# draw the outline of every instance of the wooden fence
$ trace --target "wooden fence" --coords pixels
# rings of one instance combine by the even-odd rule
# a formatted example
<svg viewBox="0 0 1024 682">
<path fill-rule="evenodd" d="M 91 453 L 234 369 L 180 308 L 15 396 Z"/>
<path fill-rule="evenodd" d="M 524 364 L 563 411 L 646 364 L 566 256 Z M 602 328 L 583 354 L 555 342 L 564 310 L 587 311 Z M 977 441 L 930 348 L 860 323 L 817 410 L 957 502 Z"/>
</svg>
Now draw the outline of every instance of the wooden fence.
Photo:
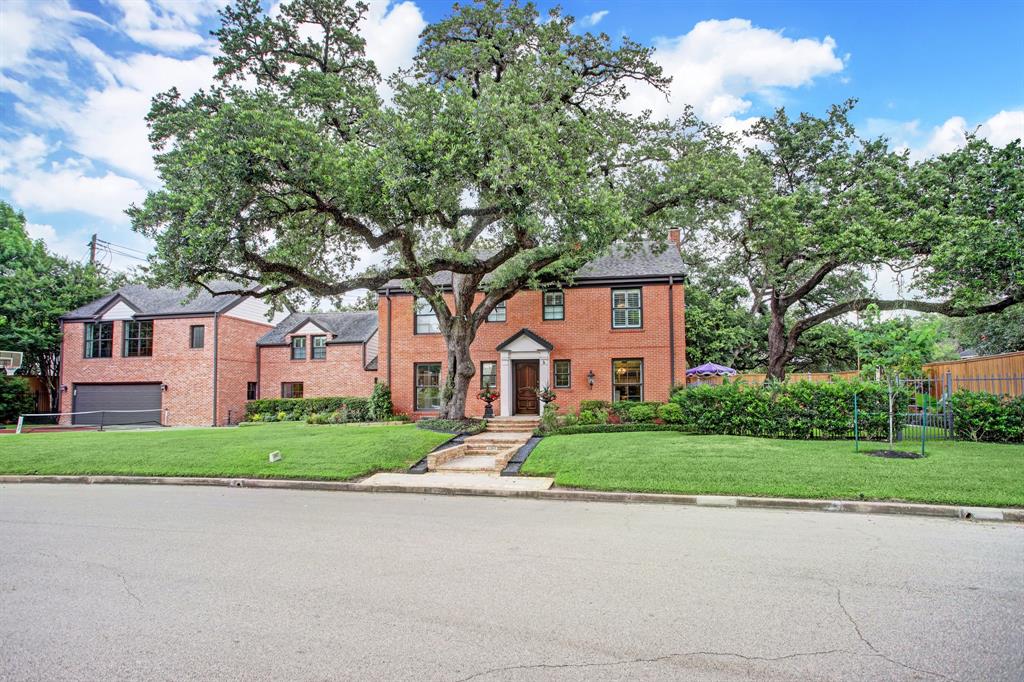
<svg viewBox="0 0 1024 682">
<path fill-rule="evenodd" d="M 953 392 L 962 389 L 1015 396 L 1024 394 L 1024 351 L 926 364 L 923 368 L 927 377 L 937 384 L 945 385 L 948 381 L 949 389 Z"/>
</svg>

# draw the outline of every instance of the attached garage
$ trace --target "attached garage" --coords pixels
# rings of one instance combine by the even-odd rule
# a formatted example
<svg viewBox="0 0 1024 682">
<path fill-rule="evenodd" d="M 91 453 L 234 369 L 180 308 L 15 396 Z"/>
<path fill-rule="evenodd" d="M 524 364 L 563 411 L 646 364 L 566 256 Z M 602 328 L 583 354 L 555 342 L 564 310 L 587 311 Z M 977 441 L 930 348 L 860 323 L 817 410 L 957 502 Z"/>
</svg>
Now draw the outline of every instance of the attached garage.
<svg viewBox="0 0 1024 682">
<path fill-rule="evenodd" d="M 73 415 L 72 423 L 76 425 L 103 425 L 162 424 L 162 392 L 160 383 L 135 383 L 133 384 L 76 384 L 73 389 Z M 85 411 L 91 414 L 77 414 Z"/>
</svg>

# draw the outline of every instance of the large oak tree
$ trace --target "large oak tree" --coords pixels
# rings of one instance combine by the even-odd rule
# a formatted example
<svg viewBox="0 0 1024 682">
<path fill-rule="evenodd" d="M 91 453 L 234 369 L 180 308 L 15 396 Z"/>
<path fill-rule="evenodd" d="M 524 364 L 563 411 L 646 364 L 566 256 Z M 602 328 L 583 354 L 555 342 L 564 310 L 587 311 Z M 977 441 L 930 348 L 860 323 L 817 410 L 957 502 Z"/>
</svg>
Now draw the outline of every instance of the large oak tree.
<svg viewBox="0 0 1024 682">
<path fill-rule="evenodd" d="M 716 185 L 709 167 L 694 160 L 721 141 L 689 117 L 675 125 L 651 124 L 647 116 L 628 116 L 619 106 L 631 81 L 667 86 L 647 48 L 625 39 L 576 32 L 573 20 L 554 10 L 543 21 L 533 5 L 489 0 L 454 8 L 449 17 L 425 28 L 413 67 L 390 80 L 393 102 L 381 102 L 376 87 L 380 76 L 365 55 L 359 26 L 367 7 L 344 0 L 294 0 L 282 4 L 278 16 L 265 15 L 257 0 L 240 0 L 223 11 L 216 85 L 186 100 L 173 90 L 155 99 L 149 118 L 163 187 L 131 212 L 135 228 L 157 240 L 154 275 L 164 283 L 198 285 L 223 277 L 239 283 L 238 292 L 253 292 L 276 301 L 299 303 L 304 295 L 327 298 L 399 278 L 433 307 L 449 350 L 442 415 L 461 419 L 474 369 L 469 344 L 493 307 L 520 289 L 571 278 L 573 271 L 619 239 L 642 237 L 662 209 L 695 204 L 704 187 Z M 450 302 L 429 276 L 441 271 L 453 272 Z"/>
</svg>

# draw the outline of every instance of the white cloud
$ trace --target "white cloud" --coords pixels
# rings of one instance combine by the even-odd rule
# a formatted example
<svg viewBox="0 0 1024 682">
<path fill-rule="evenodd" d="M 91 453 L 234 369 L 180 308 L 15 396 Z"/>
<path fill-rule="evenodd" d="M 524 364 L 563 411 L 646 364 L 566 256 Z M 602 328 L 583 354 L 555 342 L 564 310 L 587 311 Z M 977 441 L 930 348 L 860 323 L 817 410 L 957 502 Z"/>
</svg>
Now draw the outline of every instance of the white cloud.
<svg viewBox="0 0 1024 682">
<path fill-rule="evenodd" d="M 590 14 L 582 18 L 580 21 L 581 26 L 588 27 L 596 26 L 603 18 L 609 14 L 609 11 L 605 10 L 601 10 Z"/>
<path fill-rule="evenodd" d="M 393 5 L 387 0 L 370 0 L 368 12 L 359 30 L 366 41 L 366 53 L 375 63 L 381 75 L 385 78 L 400 69 L 410 66 L 419 42 L 419 35 L 426 26 L 426 22 L 417 4 L 407 0 Z"/>
<path fill-rule="evenodd" d="M 61 49 L 80 24 L 106 25 L 101 19 L 89 13 L 72 9 L 67 0 L 4 0 L 0 5 L 0 69 L 33 77 L 40 75 L 34 72 L 38 65 L 38 54 Z"/>
<path fill-rule="evenodd" d="M 57 238 L 56 230 L 53 226 L 48 224 L 26 223 L 26 231 L 29 237 L 33 239 L 41 239 L 47 242 L 55 241 Z"/>
<path fill-rule="evenodd" d="M 225 4 L 223 0 L 190 0 L 186 2 L 179 0 L 104 0 L 121 11 L 122 16 L 117 26 L 137 43 L 168 51 L 179 51 L 197 47 L 207 41 L 197 30 L 200 24 Z"/>
<path fill-rule="evenodd" d="M 145 190 L 136 180 L 118 175 L 110 171 L 100 174 L 93 173 L 92 164 L 86 159 L 70 159 L 60 162 L 46 162 L 46 157 L 55 150 L 39 135 L 29 134 L 15 140 L 0 140 L 0 186 L 8 191 L 15 205 L 24 210 L 37 210 L 47 212 L 65 212 L 76 211 L 104 219 L 112 223 L 127 224 L 128 218 L 123 212 L 132 202 L 141 202 L 145 196 Z"/>
<path fill-rule="evenodd" d="M 886 119 L 868 119 L 864 127 L 864 133 L 868 136 L 884 135 L 889 138 L 894 148 L 901 150 L 909 148 L 912 160 L 919 160 L 951 152 L 965 145 L 967 133 L 977 131 L 978 135 L 996 146 L 1003 146 L 1018 138 L 1024 139 L 1024 110 L 1003 110 L 980 123 L 970 124 L 964 116 L 953 116 L 926 131 L 921 130 L 919 120 L 905 121 Z"/>
<path fill-rule="evenodd" d="M 641 85 L 634 89 L 626 105 L 632 112 L 650 108 L 657 117 L 674 117 L 679 115 L 686 104 L 692 105 L 703 118 L 716 122 L 734 120 L 752 106 L 749 96 L 756 93 L 769 100 L 778 99 L 780 88 L 794 88 L 809 85 L 817 78 L 843 71 L 845 61 L 836 54 L 836 44 L 832 37 L 792 39 L 784 36 L 782 32 L 753 26 L 750 20 L 736 18 L 727 20 L 710 20 L 697 23 L 689 33 L 675 37 L 654 39 L 654 59 L 673 80 L 669 99 L 649 86 Z"/>
</svg>

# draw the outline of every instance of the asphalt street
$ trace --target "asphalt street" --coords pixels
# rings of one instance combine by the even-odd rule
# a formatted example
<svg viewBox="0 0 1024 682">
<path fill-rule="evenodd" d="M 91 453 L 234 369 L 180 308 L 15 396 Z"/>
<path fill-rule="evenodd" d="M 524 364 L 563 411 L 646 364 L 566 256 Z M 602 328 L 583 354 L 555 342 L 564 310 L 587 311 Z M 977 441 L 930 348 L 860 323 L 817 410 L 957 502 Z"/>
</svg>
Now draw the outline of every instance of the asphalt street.
<svg viewBox="0 0 1024 682">
<path fill-rule="evenodd" d="M 589 680 L 1024 680 L 1024 526 L 892 516 L 434 496 L 184 487 L 25 484 L 0 486 L 0 678 L 7 680 Z"/>
</svg>

